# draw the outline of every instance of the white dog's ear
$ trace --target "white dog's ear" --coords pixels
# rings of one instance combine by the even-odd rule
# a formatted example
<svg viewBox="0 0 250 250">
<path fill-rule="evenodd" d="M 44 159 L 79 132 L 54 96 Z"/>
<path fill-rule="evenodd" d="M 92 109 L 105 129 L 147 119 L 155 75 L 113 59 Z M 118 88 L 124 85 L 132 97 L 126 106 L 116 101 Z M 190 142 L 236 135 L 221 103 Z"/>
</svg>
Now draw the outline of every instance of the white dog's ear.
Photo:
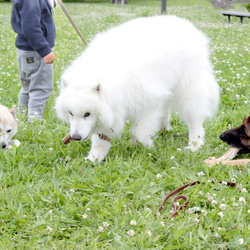
<svg viewBox="0 0 250 250">
<path fill-rule="evenodd" d="M 61 79 L 61 89 L 65 89 L 69 84 L 69 83 L 66 79 L 62 78 Z"/>
<path fill-rule="evenodd" d="M 13 107 L 9 110 L 11 114 L 12 114 L 15 119 L 16 115 L 16 107 L 14 104 Z"/>
<path fill-rule="evenodd" d="M 95 90 L 99 95 L 101 92 L 101 87 L 99 83 L 95 88 Z"/>
</svg>

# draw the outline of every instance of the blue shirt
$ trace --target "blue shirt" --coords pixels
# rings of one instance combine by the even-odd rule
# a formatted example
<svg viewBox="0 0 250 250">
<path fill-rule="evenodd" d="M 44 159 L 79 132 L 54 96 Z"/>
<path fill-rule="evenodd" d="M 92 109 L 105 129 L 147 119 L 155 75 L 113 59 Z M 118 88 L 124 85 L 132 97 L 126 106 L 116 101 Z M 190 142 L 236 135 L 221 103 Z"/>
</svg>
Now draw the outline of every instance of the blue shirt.
<svg viewBox="0 0 250 250">
<path fill-rule="evenodd" d="M 11 18 L 11 24 L 13 29 L 17 34 L 16 40 L 15 44 L 18 49 L 29 51 L 37 51 L 42 58 L 47 55 L 51 52 L 55 42 L 55 26 L 50 6 L 47 0 L 13 0 L 13 4 Z"/>
</svg>

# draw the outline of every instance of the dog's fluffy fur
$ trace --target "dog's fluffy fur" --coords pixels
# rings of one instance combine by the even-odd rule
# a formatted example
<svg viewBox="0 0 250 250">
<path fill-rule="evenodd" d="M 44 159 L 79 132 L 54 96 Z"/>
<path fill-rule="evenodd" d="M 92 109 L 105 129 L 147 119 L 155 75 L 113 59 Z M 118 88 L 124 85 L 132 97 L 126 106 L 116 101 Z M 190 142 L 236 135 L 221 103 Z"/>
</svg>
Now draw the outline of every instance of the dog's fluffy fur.
<svg viewBox="0 0 250 250">
<path fill-rule="evenodd" d="M 153 145 L 152 137 L 162 128 L 169 128 L 170 111 L 174 109 L 187 124 L 189 129 L 189 147 L 193 150 L 198 149 L 204 142 L 203 121 L 216 110 L 219 99 L 219 87 L 215 80 L 209 57 L 208 43 L 207 38 L 188 21 L 174 16 L 159 16 L 135 19 L 98 35 L 85 50 L 79 58 L 75 60 L 62 76 L 61 92 L 56 102 L 56 110 L 59 117 L 66 122 L 70 123 L 70 130 L 72 138 L 78 140 L 85 140 L 92 136 L 92 146 L 87 159 L 102 161 L 107 154 L 111 146 L 110 142 L 99 138 L 97 134 L 103 134 L 110 138 L 114 137 L 123 131 L 126 120 L 131 120 L 131 132 L 132 140 L 149 147 Z"/>
<path fill-rule="evenodd" d="M 16 107 L 11 108 L 13 109 L 8 109 L 8 108 L 2 105 L 0 105 L 0 144 L 2 148 L 11 147 L 11 146 L 13 143 L 17 145 L 15 146 L 19 146 L 20 142 L 17 140 L 12 140 L 12 138 L 17 132 L 17 122 L 15 117 L 15 113 Z"/>
</svg>

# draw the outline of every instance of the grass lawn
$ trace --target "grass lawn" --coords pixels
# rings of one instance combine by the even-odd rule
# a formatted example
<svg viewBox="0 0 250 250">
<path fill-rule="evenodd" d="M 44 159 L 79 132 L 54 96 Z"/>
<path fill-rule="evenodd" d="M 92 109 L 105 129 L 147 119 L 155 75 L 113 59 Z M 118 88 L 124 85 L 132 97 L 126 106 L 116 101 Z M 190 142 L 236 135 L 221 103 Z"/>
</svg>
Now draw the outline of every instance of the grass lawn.
<svg viewBox="0 0 250 250">
<path fill-rule="evenodd" d="M 45 112 L 45 124 L 28 124 L 26 116 L 19 116 L 19 132 L 15 137 L 21 141 L 21 146 L 10 151 L 0 150 L 0 249 L 149 249 L 250 249 L 250 171 L 248 167 L 228 167 L 220 165 L 208 167 L 202 162 L 210 156 L 219 157 L 228 150 L 228 146 L 219 139 L 219 134 L 229 128 L 240 124 L 245 116 L 249 115 L 250 106 L 250 19 L 245 18 L 242 26 L 238 18 L 232 18 L 232 25 L 227 24 L 227 18 L 219 14 L 208 0 L 167 0 L 167 12 L 190 20 L 210 38 L 211 58 L 217 79 L 221 89 L 221 100 L 218 112 L 213 119 L 205 121 L 206 143 L 199 151 L 194 153 L 184 150 L 188 140 L 188 128 L 174 113 L 172 119 L 171 131 L 159 133 L 155 139 L 155 146 L 149 149 L 131 144 L 128 127 L 122 136 L 113 141 L 113 146 L 106 160 L 101 164 L 85 163 L 84 158 L 90 148 L 90 142 L 72 142 L 66 147 L 60 142 L 70 128 L 57 119 L 54 109 L 55 98 L 58 94 L 61 73 L 85 47 L 58 6 L 55 17 L 57 36 L 54 52 L 57 58 L 54 64 L 55 80 L 55 89 L 47 104 Z M 113 5 L 106 1 L 90 1 L 65 4 L 88 43 L 98 32 L 140 16 L 151 16 L 160 14 L 160 0 L 145 1 L 132 0 L 125 6 Z M 20 85 L 16 59 L 15 35 L 10 26 L 11 2 L 0 2 L 0 103 L 10 107 L 16 103 Z M 198 179 L 202 184 L 185 189 L 181 194 L 188 195 L 190 204 L 174 218 L 171 218 L 171 200 L 166 203 L 160 215 L 156 217 L 155 212 L 167 194 L 178 187 Z M 237 187 L 230 187 L 219 184 L 219 181 L 236 181 Z M 242 11 L 244 8 L 242 4 L 235 4 L 235 10 Z"/>
</svg>

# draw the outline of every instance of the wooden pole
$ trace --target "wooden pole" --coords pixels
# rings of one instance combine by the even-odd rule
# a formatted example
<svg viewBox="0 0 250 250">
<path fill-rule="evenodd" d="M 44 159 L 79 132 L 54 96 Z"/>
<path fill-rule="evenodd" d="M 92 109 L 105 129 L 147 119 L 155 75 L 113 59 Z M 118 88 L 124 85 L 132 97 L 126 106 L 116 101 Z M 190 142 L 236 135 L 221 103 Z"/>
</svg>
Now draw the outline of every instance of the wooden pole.
<svg viewBox="0 0 250 250">
<path fill-rule="evenodd" d="M 161 14 L 166 14 L 166 4 L 167 0 L 161 0 Z"/>
</svg>

